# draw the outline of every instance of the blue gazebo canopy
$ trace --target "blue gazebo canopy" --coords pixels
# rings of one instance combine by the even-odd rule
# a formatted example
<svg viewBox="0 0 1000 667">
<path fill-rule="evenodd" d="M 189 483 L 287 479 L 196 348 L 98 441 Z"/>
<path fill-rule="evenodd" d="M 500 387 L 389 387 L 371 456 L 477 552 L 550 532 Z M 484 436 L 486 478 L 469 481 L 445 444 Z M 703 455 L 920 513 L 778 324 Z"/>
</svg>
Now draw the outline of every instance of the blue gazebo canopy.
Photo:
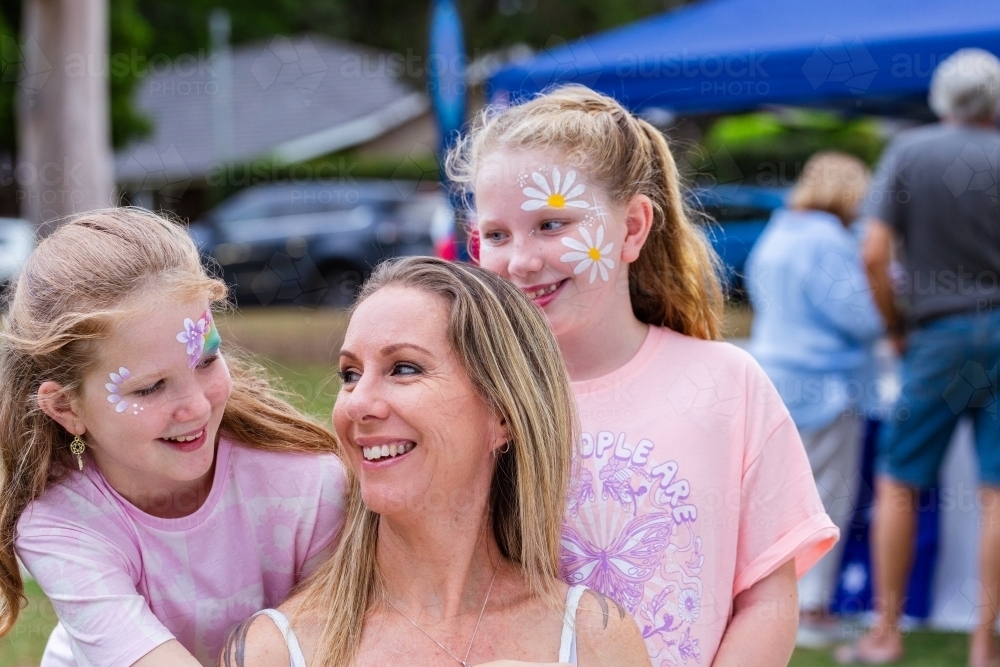
<svg viewBox="0 0 1000 667">
<path fill-rule="evenodd" d="M 563 45 L 498 71 L 489 81 L 493 101 L 515 101 L 560 83 L 577 82 L 611 95 L 635 111 L 656 107 L 680 114 L 741 111 L 771 104 L 838 107 L 859 112 L 897 113 L 923 109 L 932 71 L 941 60 L 962 47 L 980 47 L 1000 55 L 1000 0 L 707 0 Z"/>
</svg>

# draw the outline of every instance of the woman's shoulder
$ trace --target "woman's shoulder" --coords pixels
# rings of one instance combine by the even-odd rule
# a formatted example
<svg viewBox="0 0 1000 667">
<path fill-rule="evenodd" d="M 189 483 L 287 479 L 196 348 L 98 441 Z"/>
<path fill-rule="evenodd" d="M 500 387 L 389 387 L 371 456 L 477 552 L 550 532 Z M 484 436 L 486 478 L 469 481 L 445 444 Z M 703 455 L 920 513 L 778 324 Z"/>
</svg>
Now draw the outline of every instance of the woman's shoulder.
<svg viewBox="0 0 1000 667">
<path fill-rule="evenodd" d="M 264 613 L 258 613 L 245 621 L 231 633 L 218 660 L 219 667 L 287 667 L 290 663 L 290 652 L 284 634 L 273 619 Z"/>
<path fill-rule="evenodd" d="M 577 649 L 578 662 L 585 664 L 598 664 L 610 666 L 625 666 L 632 667 L 650 664 L 645 643 L 641 633 L 634 619 L 620 604 L 597 591 L 587 588 L 580 599 L 576 617 Z"/>
</svg>

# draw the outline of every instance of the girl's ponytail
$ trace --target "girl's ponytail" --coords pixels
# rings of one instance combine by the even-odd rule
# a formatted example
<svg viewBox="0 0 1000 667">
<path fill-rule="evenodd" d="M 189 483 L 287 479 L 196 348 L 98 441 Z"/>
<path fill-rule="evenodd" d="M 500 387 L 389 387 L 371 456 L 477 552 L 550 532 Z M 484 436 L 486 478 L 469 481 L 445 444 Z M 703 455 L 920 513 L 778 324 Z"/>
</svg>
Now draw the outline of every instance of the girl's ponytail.
<svg viewBox="0 0 1000 667">
<path fill-rule="evenodd" d="M 718 339 L 721 335 L 723 297 L 719 279 L 719 261 L 701 228 L 688 215 L 675 163 L 664 136 L 648 123 L 637 118 L 612 99 L 581 85 L 563 86 L 519 106 L 499 110 L 487 109 L 447 157 L 446 166 L 451 181 L 471 194 L 478 166 L 484 155 L 495 150 L 556 150 L 601 185 L 614 203 L 622 205 L 639 193 L 648 196 L 654 207 L 653 227 L 638 259 L 629 266 L 630 297 L 634 313 L 640 321 L 702 339 Z"/>
<path fill-rule="evenodd" d="M 639 320 L 646 323 L 670 328 L 681 333 L 699 338 L 712 340 L 721 338 L 721 316 L 723 297 L 719 279 L 719 261 L 704 233 L 689 217 L 681 189 L 676 165 L 665 138 L 656 128 L 642 120 L 634 119 L 648 146 L 652 173 L 649 185 L 644 192 L 654 203 L 654 221 L 649 235 L 638 259 L 629 267 L 629 285 L 633 311 Z"/>
</svg>

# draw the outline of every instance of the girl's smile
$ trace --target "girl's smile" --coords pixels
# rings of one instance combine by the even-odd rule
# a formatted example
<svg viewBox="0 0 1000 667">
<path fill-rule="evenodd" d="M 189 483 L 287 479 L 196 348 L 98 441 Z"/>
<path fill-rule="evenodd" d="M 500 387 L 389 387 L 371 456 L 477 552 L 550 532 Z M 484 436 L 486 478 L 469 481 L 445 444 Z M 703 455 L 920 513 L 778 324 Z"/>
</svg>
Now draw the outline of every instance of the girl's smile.
<svg viewBox="0 0 1000 667">
<path fill-rule="evenodd" d="M 622 270 L 621 251 L 626 229 L 622 215 L 584 171 L 567 165 L 563 157 L 540 151 L 499 151 L 486 156 L 476 178 L 475 191 L 482 266 L 503 276 L 523 290 L 546 314 L 557 336 L 582 329 L 589 318 L 612 314 L 617 293 L 628 294 L 627 271 Z"/>
<path fill-rule="evenodd" d="M 109 338 L 99 343 L 97 368 L 86 376 L 75 410 L 85 429 L 86 446 L 106 479 L 127 498 L 141 508 L 147 505 L 144 499 L 164 492 L 172 494 L 207 483 L 214 461 L 216 439 L 232 383 L 225 362 L 218 350 L 218 335 L 205 302 L 172 302 L 166 295 L 156 295 L 142 311 L 121 322 Z"/>
</svg>

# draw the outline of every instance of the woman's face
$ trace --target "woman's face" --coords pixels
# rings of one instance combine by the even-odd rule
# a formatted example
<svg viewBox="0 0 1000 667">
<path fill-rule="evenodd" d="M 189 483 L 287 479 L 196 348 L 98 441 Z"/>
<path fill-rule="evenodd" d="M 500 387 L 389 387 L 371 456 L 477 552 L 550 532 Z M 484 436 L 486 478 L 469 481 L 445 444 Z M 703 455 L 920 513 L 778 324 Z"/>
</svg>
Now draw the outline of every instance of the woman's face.
<svg viewBox="0 0 1000 667">
<path fill-rule="evenodd" d="M 193 488 L 208 475 L 214 461 L 215 441 L 232 385 L 229 371 L 218 351 L 220 340 L 210 314 L 208 300 L 173 302 L 165 298 L 150 298 L 150 305 L 119 324 L 111 337 L 99 343 L 97 367 L 84 378 L 77 411 L 86 427 L 85 439 L 95 462 L 111 485 L 141 506 L 156 511 L 156 505 L 172 501 L 174 508 L 189 501 L 195 510 L 200 503 L 197 499 L 171 498 L 162 495 Z M 141 499 L 131 497 L 138 488 L 151 495 Z"/>
<path fill-rule="evenodd" d="M 469 379 L 448 338 L 449 309 L 443 299 L 412 287 L 390 286 L 381 289 L 361 303 L 351 318 L 338 362 L 343 382 L 332 416 L 350 465 L 358 476 L 365 505 L 379 514 L 399 517 L 415 512 L 424 517 L 428 511 L 449 510 L 463 514 L 480 504 L 484 509 L 493 471 L 492 450 L 506 441 L 504 429 Z"/>
<path fill-rule="evenodd" d="M 539 151 L 497 152 L 486 155 L 479 169 L 474 186 L 480 243 L 480 264 L 516 284 L 544 311 L 557 337 L 585 329 L 588 323 L 610 310 L 616 299 L 628 299 L 628 273 L 621 257 L 626 234 L 625 211 L 613 206 L 606 194 L 586 173 L 569 165 L 557 155 Z"/>
</svg>

